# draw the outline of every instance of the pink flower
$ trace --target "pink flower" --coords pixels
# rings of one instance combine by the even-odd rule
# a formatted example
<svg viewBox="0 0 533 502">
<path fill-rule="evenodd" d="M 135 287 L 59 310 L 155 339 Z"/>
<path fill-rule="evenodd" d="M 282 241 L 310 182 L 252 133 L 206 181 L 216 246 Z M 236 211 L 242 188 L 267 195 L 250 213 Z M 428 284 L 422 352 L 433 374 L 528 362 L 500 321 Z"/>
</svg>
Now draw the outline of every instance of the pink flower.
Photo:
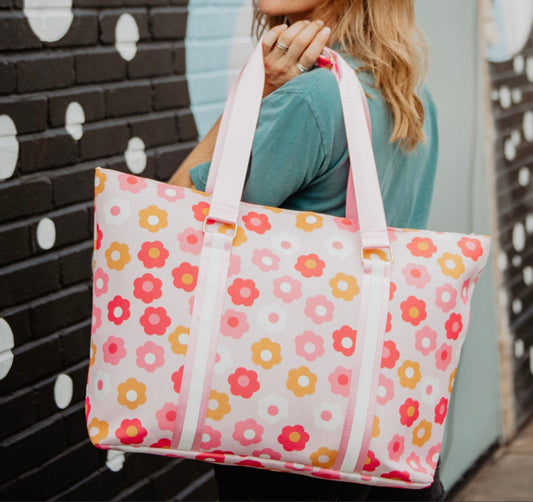
<svg viewBox="0 0 533 502">
<path fill-rule="evenodd" d="M 161 298 L 162 294 L 162 281 L 151 274 L 147 273 L 140 277 L 134 280 L 134 296 L 141 300 L 145 303 L 149 303 L 156 299 Z"/>
<path fill-rule="evenodd" d="M 359 224 L 357 221 L 348 219 L 348 218 L 335 217 L 334 220 L 335 223 L 339 229 L 354 233 L 358 231 L 359 229 Z"/>
<path fill-rule="evenodd" d="M 444 372 L 446 370 L 451 362 L 452 358 L 452 347 L 444 342 L 439 349 L 435 353 L 436 367 Z"/>
<path fill-rule="evenodd" d="M 333 348 L 338 352 L 340 352 L 346 356 L 350 356 L 354 353 L 356 344 L 357 331 L 349 327 L 351 326 L 344 325 L 340 329 L 333 332 Z"/>
<path fill-rule="evenodd" d="M 400 354 L 396 346 L 395 342 L 391 340 L 386 340 L 383 345 L 382 357 L 381 366 L 382 368 L 386 368 L 393 369 L 400 356 Z"/>
<path fill-rule="evenodd" d="M 389 479 L 400 480 L 406 482 L 410 482 L 410 476 L 408 472 L 404 471 L 395 470 L 390 472 L 382 474 L 381 477 L 384 478 Z"/>
<path fill-rule="evenodd" d="M 451 284 L 445 284 L 436 289 L 436 304 L 442 311 L 446 313 L 455 307 L 456 303 L 457 292 L 456 291 Z"/>
<path fill-rule="evenodd" d="M 420 352 L 425 355 L 427 355 L 433 351 L 436 347 L 436 343 L 437 333 L 428 326 L 425 326 L 419 330 L 415 334 L 415 348 Z"/>
<path fill-rule="evenodd" d="M 441 448 L 441 443 L 438 443 L 438 444 L 430 448 L 427 455 L 425 460 L 428 465 L 433 469 L 436 469 L 437 463 L 438 461 Z"/>
<path fill-rule="evenodd" d="M 352 372 L 353 370 L 340 366 L 335 369 L 335 371 L 328 376 L 328 380 L 330 384 L 331 391 L 335 394 L 341 395 L 347 398 L 349 394 Z"/>
<path fill-rule="evenodd" d="M 143 327 L 146 334 L 151 335 L 164 335 L 166 330 L 172 321 L 163 307 L 147 307 L 144 312 L 139 321 Z"/>
<path fill-rule="evenodd" d="M 389 459 L 397 463 L 404 452 L 404 448 L 405 438 L 397 434 L 393 438 L 389 443 L 387 447 L 389 455 Z"/>
<path fill-rule="evenodd" d="M 306 307 L 304 312 L 311 320 L 317 324 L 320 324 L 324 322 L 331 321 L 333 318 L 334 304 L 329 301 L 324 295 L 319 295 L 315 297 L 311 297 L 307 298 L 306 303 Z"/>
<path fill-rule="evenodd" d="M 240 396 L 244 398 L 249 398 L 260 389 L 260 384 L 257 378 L 257 373 L 252 370 L 248 370 L 243 367 L 240 367 L 228 377 L 228 382 L 230 385 L 230 391 L 233 395 Z"/>
<path fill-rule="evenodd" d="M 252 263 L 258 267 L 259 267 L 262 272 L 274 271 L 279 268 L 279 264 L 280 258 L 269 249 L 254 249 L 252 257 Z"/>
<path fill-rule="evenodd" d="M 118 176 L 120 189 L 126 191 L 133 193 L 138 193 L 147 186 L 147 182 L 143 178 L 124 173 L 123 173 Z"/>
<path fill-rule="evenodd" d="M 158 427 L 162 430 L 166 430 L 173 431 L 177 413 L 177 404 L 169 402 L 156 412 L 156 417 L 158 421 Z"/>
<path fill-rule="evenodd" d="M 172 373 L 171 378 L 171 379 L 173 383 L 173 388 L 176 393 L 180 393 L 181 391 L 181 387 L 183 376 L 184 368 L 183 364 L 176 372 Z"/>
<path fill-rule="evenodd" d="M 435 413 L 435 422 L 442 425 L 444 422 L 447 414 L 448 406 L 448 399 L 447 399 L 443 397 L 435 407 L 434 411 Z"/>
<path fill-rule="evenodd" d="M 99 267 L 95 270 L 93 280 L 93 290 L 97 298 L 108 291 L 108 286 L 109 276 L 105 273 L 103 269 Z"/>
<path fill-rule="evenodd" d="M 95 306 L 93 306 L 92 315 L 92 320 L 91 333 L 94 334 L 102 324 L 102 313 L 101 309 Z"/>
<path fill-rule="evenodd" d="M 483 249 L 479 240 L 480 239 L 471 238 L 467 237 L 463 237 L 457 242 L 462 251 L 464 256 L 472 258 L 476 262 L 483 253 Z"/>
<path fill-rule="evenodd" d="M 251 306 L 258 297 L 260 293 L 258 289 L 256 288 L 255 283 L 252 279 L 248 279 L 236 278 L 233 282 L 227 289 L 228 293 L 231 297 L 232 303 L 235 305 Z"/>
<path fill-rule="evenodd" d="M 136 362 L 137 366 L 144 369 L 149 372 L 153 372 L 158 368 L 164 366 L 164 348 L 151 341 L 149 341 L 136 349 L 136 353 L 137 357 Z"/>
<path fill-rule="evenodd" d="M 241 260 L 239 256 L 232 254 L 230 257 L 230 263 L 228 271 L 228 276 L 236 275 L 240 273 L 240 268 Z"/>
<path fill-rule="evenodd" d="M 204 428 L 202 436 L 202 441 L 200 444 L 200 448 L 205 449 L 203 450 L 208 450 L 219 447 L 221 443 L 221 432 L 212 428 L 212 427 L 208 425 L 204 425 Z"/>
<path fill-rule="evenodd" d="M 317 335 L 311 331 L 305 331 L 305 332 L 295 337 L 296 349 L 296 354 L 304 358 L 308 361 L 312 361 L 324 354 L 323 339 L 321 336 Z"/>
<path fill-rule="evenodd" d="M 390 379 L 381 374 L 380 373 L 378 384 L 377 395 L 376 400 L 379 405 L 384 405 L 389 401 L 394 398 L 394 382 Z"/>
<path fill-rule="evenodd" d="M 236 422 L 233 434 L 232 435 L 233 439 L 239 442 L 243 446 L 248 446 L 252 444 L 256 444 L 260 442 L 264 431 L 264 427 L 257 423 L 255 419 L 250 418 L 243 421 Z"/>
<path fill-rule="evenodd" d="M 117 295 L 110 301 L 109 301 L 107 306 L 108 310 L 108 319 L 116 325 L 120 325 L 121 324 L 130 317 L 130 309 L 129 311 L 130 304 L 129 300 Z"/>
<path fill-rule="evenodd" d="M 103 346 L 103 354 L 104 362 L 109 363 L 113 365 L 117 365 L 120 361 L 120 360 L 126 356 L 126 351 L 124 345 L 124 340 L 121 338 L 113 336 L 109 336 Z"/>
<path fill-rule="evenodd" d="M 171 445 L 171 440 L 167 438 L 161 438 L 156 442 L 151 444 L 150 446 L 153 448 L 169 449 Z"/>
<path fill-rule="evenodd" d="M 179 246 L 181 251 L 190 253 L 194 255 L 197 255 L 201 253 L 202 246 L 203 240 L 203 232 L 196 230 L 192 228 L 187 228 L 177 236 L 179 242 Z"/>
<path fill-rule="evenodd" d="M 468 279 L 463 282 L 463 284 L 461 288 L 460 295 L 462 300 L 465 305 L 468 304 L 469 299 L 469 295 L 470 279 Z"/>
<path fill-rule="evenodd" d="M 221 332 L 224 336 L 228 336 L 232 338 L 237 339 L 241 338 L 243 334 L 249 330 L 249 323 L 248 325 L 246 314 L 242 312 L 238 312 L 232 309 L 228 309 L 223 315 L 220 328 Z"/>
<path fill-rule="evenodd" d="M 302 297 L 301 286 L 302 288 L 301 282 L 287 275 L 277 279 L 274 279 L 273 284 L 274 287 L 273 292 L 274 296 L 281 299 L 284 303 L 290 303 L 295 300 Z"/>
<path fill-rule="evenodd" d="M 426 473 L 427 469 L 426 468 L 422 466 L 420 459 L 413 451 L 406 459 L 406 462 L 414 471 L 422 473 Z"/>
<path fill-rule="evenodd" d="M 413 263 L 408 263 L 402 270 L 402 274 L 404 275 L 406 283 L 410 285 L 414 286 L 422 290 L 430 280 L 431 278 L 426 268 L 422 265 L 417 265 Z"/>
<path fill-rule="evenodd" d="M 181 199 L 185 196 L 183 187 L 170 185 L 161 183 L 157 185 L 157 192 L 158 196 L 170 202 L 174 202 L 177 200 Z"/>
<path fill-rule="evenodd" d="M 446 338 L 453 340 L 457 340 L 463 329 L 462 316 L 456 313 L 452 313 L 448 319 L 445 324 L 446 334 Z"/>
<path fill-rule="evenodd" d="M 260 450 L 254 450 L 252 454 L 256 457 L 267 459 L 281 460 L 282 456 L 279 452 L 277 452 L 270 448 L 264 448 Z"/>
</svg>

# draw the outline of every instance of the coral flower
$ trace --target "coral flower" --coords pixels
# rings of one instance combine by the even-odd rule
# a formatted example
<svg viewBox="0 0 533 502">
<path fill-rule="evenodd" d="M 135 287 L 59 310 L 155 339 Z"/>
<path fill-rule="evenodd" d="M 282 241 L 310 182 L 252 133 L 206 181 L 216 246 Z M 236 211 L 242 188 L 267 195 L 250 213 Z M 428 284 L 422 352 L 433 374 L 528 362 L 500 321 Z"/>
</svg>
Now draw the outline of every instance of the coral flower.
<svg viewBox="0 0 533 502">
<path fill-rule="evenodd" d="M 139 226 L 148 230 L 153 233 L 157 232 L 162 229 L 168 227 L 168 212 L 154 205 L 151 205 L 146 208 L 139 211 Z"/>
<path fill-rule="evenodd" d="M 443 343 L 440 347 L 435 353 L 436 367 L 445 372 L 451 362 L 452 358 L 452 348 L 449 344 Z"/>
<path fill-rule="evenodd" d="M 299 256 L 295 265 L 295 269 L 302 274 L 302 276 L 307 278 L 314 277 L 320 277 L 322 274 L 325 266 L 325 262 L 319 258 L 317 254 L 311 253 L 313 254 Z"/>
<path fill-rule="evenodd" d="M 240 396 L 244 398 L 249 398 L 260 389 L 260 384 L 257 378 L 257 373 L 252 370 L 248 370 L 243 367 L 240 367 L 228 377 L 228 382 L 230 385 L 230 391 L 233 395 Z"/>
<path fill-rule="evenodd" d="M 252 231 L 261 235 L 271 229 L 271 226 L 267 215 L 252 211 L 247 214 L 242 216 L 242 220 L 248 230 Z"/>
<path fill-rule="evenodd" d="M 149 303 L 157 299 L 161 298 L 162 294 L 162 281 L 151 274 L 147 273 L 141 277 L 134 279 L 134 296 L 139 299 L 145 303 Z"/>
<path fill-rule="evenodd" d="M 457 340 L 463 329 L 462 316 L 456 313 L 452 313 L 448 319 L 445 324 L 446 334 L 446 338 L 453 340 Z"/>
<path fill-rule="evenodd" d="M 448 399 L 447 399 L 443 397 L 435 407 L 435 423 L 441 424 L 442 425 L 443 424 L 447 414 L 448 406 Z"/>
<path fill-rule="evenodd" d="M 221 439 L 222 435 L 220 431 L 216 430 L 208 425 L 204 425 L 202 437 L 202 441 L 200 444 L 200 448 L 205 449 L 203 450 L 208 450 L 219 447 L 221 443 Z"/>
<path fill-rule="evenodd" d="M 340 352 L 346 356 L 350 356 L 355 352 L 356 343 L 357 331 L 349 327 L 351 326 L 344 325 L 340 329 L 333 332 L 333 347 L 336 351 Z"/>
<path fill-rule="evenodd" d="M 317 380 L 317 376 L 306 367 L 302 366 L 298 368 L 289 370 L 288 375 L 288 379 L 286 383 L 287 388 L 293 392 L 296 397 L 301 397 L 315 393 L 315 387 Z"/>
<path fill-rule="evenodd" d="M 206 202 L 202 201 L 192 206 L 193 213 L 194 217 L 197 221 L 204 222 L 205 218 L 208 216 L 209 212 L 210 205 Z"/>
<path fill-rule="evenodd" d="M 426 305 L 424 301 L 413 296 L 409 296 L 405 301 L 400 304 L 402 312 L 402 319 L 407 322 L 417 327 L 422 321 L 426 319 L 427 315 L 426 310 Z"/>
<path fill-rule="evenodd" d="M 312 465 L 326 469 L 333 467 L 338 453 L 336 450 L 331 450 L 325 447 L 320 447 L 317 451 L 313 452 L 310 456 L 310 458 Z"/>
<path fill-rule="evenodd" d="M 115 241 L 110 244 L 109 248 L 105 251 L 105 255 L 108 268 L 119 271 L 123 270 L 126 265 L 131 261 L 131 256 L 129 252 L 129 248 L 127 244 L 122 244 Z"/>
<path fill-rule="evenodd" d="M 285 451 L 300 451 L 304 449 L 306 444 L 310 438 L 309 434 L 305 431 L 304 427 L 300 425 L 293 426 L 286 426 L 283 428 L 281 433 L 278 437 L 278 441 L 282 446 Z"/>
<path fill-rule="evenodd" d="M 147 307 L 144 312 L 139 321 L 143 328 L 145 333 L 149 335 L 164 335 L 166 330 L 172 321 L 163 307 Z"/>
<path fill-rule="evenodd" d="M 476 261 L 481 257 L 483 253 L 483 249 L 479 240 L 480 239 L 466 237 L 462 237 L 459 241 L 458 244 L 464 256 Z"/>
<path fill-rule="evenodd" d="M 323 227 L 323 217 L 315 213 L 311 212 L 301 212 L 296 215 L 296 228 L 309 232 Z"/>
<path fill-rule="evenodd" d="M 381 476 L 382 478 L 398 480 L 406 482 L 410 482 L 410 476 L 408 472 L 406 471 L 401 471 L 395 470 L 390 472 L 382 474 Z"/>
<path fill-rule="evenodd" d="M 228 293 L 231 297 L 233 304 L 238 305 L 251 306 L 259 296 L 259 290 L 257 289 L 253 280 L 249 279 L 236 278 L 231 285 L 227 288 Z"/>
<path fill-rule="evenodd" d="M 130 317 L 130 304 L 129 300 L 118 295 L 117 295 L 110 301 L 109 301 L 107 306 L 108 310 L 108 320 L 112 322 L 116 325 L 120 325 Z"/>
<path fill-rule="evenodd" d="M 462 258 L 458 255 L 445 252 L 437 261 L 441 268 L 441 270 L 444 275 L 453 277 L 454 279 L 458 279 L 465 270 Z"/>
<path fill-rule="evenodd" d="M 229 397 L 227 394 L 218 392 L 215 390 L 211 390 L 209 398 L 206 416 L 208 418 L 218 421 L 222 420 L 224 416 L 228 414 L 231 410 L 231 407 L 229 403 Z"/>
<path fill-rule="evenodd" d="M 346 301 L 350 301 L 359 293 L 360 289 L 358 285 L 355 277 L 339 272 L 329 282 L 332 292 L 334 297 L 342 299 Z"/>
<path fill-rule="evenodd" d="M 123 173 L 118 176 L 119 184 L 121 190 L 133 193 L 138 193 L 142 190 L 147 187 L 147 183 L 144 178 L 131 175 L 129 174 Z"/>
<path fill-rule="evenodd" d="M 121 421 L 121 425 L 115 432 L 115 436 L 119 439 L 122 444 L 130 445 L 131 444 L 141 444 L 149 432 L 142 426 L 142 422 L 138 419 L 126 419 Z"/>
<path fill-rule="evenodd" d="M 393 369 L 400 356 L 400 354 L 396 346 L 395 342 L 391 340 L 386 340 L 383 345 L 382 357 L 381 366 L 382 368 L 386 368 Z"/>
<path fill-rule="evenodd" d="M 412 441 L 415 446 L 421 447 L 431 438 L 432 432 L 432 423 L 425 420 L 421 420 L 421 421 L 413 430 L 413 437 Z"/>
<path fill-rule="evenodd" d="M 259 365 L 264 369 L 270 369 L 275 365 L 281 363 L 281 346 L 267 338 L 263 338 L 258 342 L 253 344 L 251 348 L 252 352 L 252 360 L 255 364 Z"/>
<path fill-rule="evenodd" d="M 169 256 L 169 251 L 162 245 L 164 244 L 160 241 L 147 242 L 142 243 L 141 249 L 137 255 L 139 259 L 143 264 L 145 268 L 163 268 L 165 264 L 166 260 Z"/>
<path fill-rule="evenodd" d="M 183 262 L 177 267 L 172 270 L 173 282 L 174 286 L 179 289 L 182 289 L 187 292 L 192 292 L 195 288 L 197 284 L 198 274 L 199 269 L 198 266 L 192 265 L 187 262 Z"/>
<path fill-rule="evenodd" d="M 404 425 L 410 427 L 419 416 L 419 402 L 410 398 L 409 398 L 399 407 L 400 417 L 400 422 Z"/>
<path fill-rule="evenodd" d="M 176 393 L 180 393 L 181 391 L 182 380 L 183 380 L 184 365 L 182 365 L 179 369 L 179 370 L 171 374 L 171 379 L 173 383 L 173 388 Z"/>
<path fill-rule="evenodd" d="M 263 431 L 264 433 L 264 427 L 256 422 L 252 417 L 243 421 L 237 421 L 235 424 L 234 431 L 232 435 L 233 439 L 240 443 L 243 446 L 247 446 L 261 442 Z"/>
<path fill-rule="evenodd" d="M 353 233 L 357 232 L 359 229 L 359 224 L 357 221 L 349 219 L 350 218 L 335 217 L 334 220 L 335 223 L 339 229 L 347 231 Z"/>
<path fill-rule="evenodd" d="M 429 258 L 437 251 L 437 247 L 436 247 L 431 239 L 427 238 L 415 237 L 407 246 L 407 247 L 413 256 Z"/>
</svg>

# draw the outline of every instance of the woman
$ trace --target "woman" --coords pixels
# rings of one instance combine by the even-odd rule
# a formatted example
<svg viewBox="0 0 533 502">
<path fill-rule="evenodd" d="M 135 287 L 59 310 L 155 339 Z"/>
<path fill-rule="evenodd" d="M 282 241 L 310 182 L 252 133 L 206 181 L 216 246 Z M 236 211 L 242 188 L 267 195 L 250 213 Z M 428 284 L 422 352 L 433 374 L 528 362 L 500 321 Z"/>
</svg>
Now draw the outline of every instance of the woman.
<svg viewBox="0 0 533 502">
<path fill-rule="evenodd" d="M 425 56 L 422 45 L 417 41 L 418 32 L 414 18 L 414 0 L 257 0 L 254 4 L 258 34 L 270 27 L 263 40 L 265 72 L 264 96 L 253 146 L 252 157 L 242 200 L 258 204 L 344 216 L 348 170 L 348 155 L 339 94 L 335 78 L 328 69 L 312 68 L 327 44 L 338 50 L 357 72 L 367 94 L 372 126 L 372 140 L 388 225 L 395 227 L 423 228 L 427 222 L 436 168 L 438 142 L 435 107 L 428 91 L 422 84 L 425 68 Z M 419 490 L 381 488 L 309 478 L 296 475 L 222 466 L 216 466 L 220 500 L 442 500 L 443 492 L 437 473 L 435 482 L 430 488 Z M 171 179 L 172 183 L 204 190 L 218 130 L 220 119 L 189 156 Z"/>
</svg>

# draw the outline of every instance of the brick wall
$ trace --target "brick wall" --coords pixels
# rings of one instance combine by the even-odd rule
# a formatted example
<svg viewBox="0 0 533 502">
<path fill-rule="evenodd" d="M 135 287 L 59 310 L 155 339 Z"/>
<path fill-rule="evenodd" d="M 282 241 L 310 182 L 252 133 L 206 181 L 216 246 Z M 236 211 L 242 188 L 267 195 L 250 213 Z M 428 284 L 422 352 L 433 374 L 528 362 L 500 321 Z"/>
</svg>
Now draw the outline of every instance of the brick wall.
<svg viewBox="0 0 533 502">
<path fill-rule="evenodd" d="M 74 0 L 60 0 L 55 19 L 49 19 L 42 0 L 25 1 L 0 0 L 0 481 L 0 500 L 47 499 L 84 500 L 135 499 L 153 500 L 215 499 L 216 491 L 208 464 L 98 450 L 89 443 L 84 420 L 84 397 L 90 338 L 93 174 L 96 165 L 128 172 L 166 181 L 197 141 L 198 135 L 190 103 L 186 63 L 186 30 L 190 6 L 186 0 Z M 237 7 L 242 1 L 232 1 L 218 8 Z M 223 95 L 213 107 L 218 111 Z M 228 38 L 226 31 L 219 38 Z"/>
</svg>

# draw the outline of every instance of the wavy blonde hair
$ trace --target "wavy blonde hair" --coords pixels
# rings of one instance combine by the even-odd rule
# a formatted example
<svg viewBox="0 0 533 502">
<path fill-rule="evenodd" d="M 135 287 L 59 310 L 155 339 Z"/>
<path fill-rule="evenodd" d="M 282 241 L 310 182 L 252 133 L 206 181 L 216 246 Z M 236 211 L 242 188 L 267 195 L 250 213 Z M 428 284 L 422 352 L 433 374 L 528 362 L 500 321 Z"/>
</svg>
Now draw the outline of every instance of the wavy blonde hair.
<svg viewBox="0 0 533 502">
<path fill-rule="evenodd" d="M 408 151 L 414 150 L 419 142 L 426 141 L 423 130 L 424 118 L 424 108 L 417 92 L 425 77 L 427 66 L 427 49 L 422 35 L 415 21 L 414 0 L 327 0 L 317 9 L 316 18 L 325 20 L 333 27 L 330 41 L 339 42 L 345 52 L 353 56 L 363 63 L 361 70 L 371 71 L 375 79 L 375 87 L 380 90 L 392 113 L 394 126 L 390 138 L 391 142 L 401 141 L 401 147 Z M 254 0 L 254 29 L 258 37 L 266 30 L 284 22 L 284 18 L 280 16 L 268 16 L 259 11 L 256 0 Z"/>
</svg>

